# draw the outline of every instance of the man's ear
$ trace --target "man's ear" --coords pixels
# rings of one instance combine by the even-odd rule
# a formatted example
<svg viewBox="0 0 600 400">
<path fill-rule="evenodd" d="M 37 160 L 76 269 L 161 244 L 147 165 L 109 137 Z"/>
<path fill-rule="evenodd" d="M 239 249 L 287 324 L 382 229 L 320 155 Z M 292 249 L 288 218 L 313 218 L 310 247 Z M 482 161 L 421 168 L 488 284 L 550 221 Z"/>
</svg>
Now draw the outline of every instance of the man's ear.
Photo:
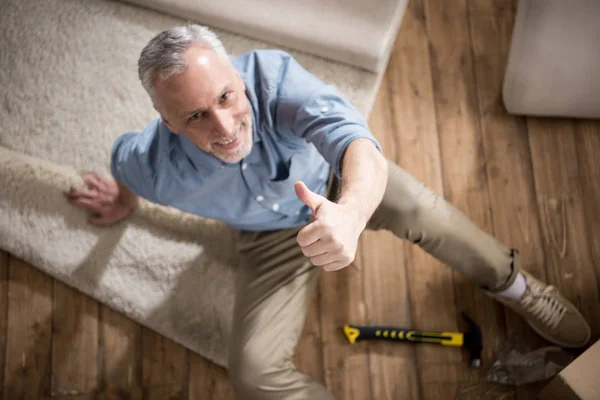
<svg viewBox="0 0 600 400">
<path fill-rule="evenodd" d="M 154 102 L 153 105 L 153 106 L 155 110 L 159 113 L 162 121 L 172 133 L 177 134 L 178 134 L 178 132 L 175 128 L 169 121 L 165 116 L 160 110 Z"/>
<path fill-rule="evenodd" d="M 161 114 L 161 119 L 162 121 L 172 133 L 177 134 L 179 133 L 177 129 L 162 115 Z"/>
</svg>

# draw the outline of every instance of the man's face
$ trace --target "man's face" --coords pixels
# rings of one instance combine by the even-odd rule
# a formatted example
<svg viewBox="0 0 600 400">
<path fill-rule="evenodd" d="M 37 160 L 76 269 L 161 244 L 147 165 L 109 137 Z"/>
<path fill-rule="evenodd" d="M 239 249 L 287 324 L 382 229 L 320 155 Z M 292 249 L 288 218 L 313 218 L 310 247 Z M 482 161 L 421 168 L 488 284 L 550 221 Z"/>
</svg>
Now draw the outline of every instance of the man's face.
<svg viewBox="0 0 600 400">
<path fill-rule="evenodd" d="M 245 94 L 245 84 L 229 60 L 222 60 L 213 50 L 200 46 L 191 46 L 185 53 L 187 67 L 184 72 L 175 75 L 165 82 L 157 78 L 154 83 L 154 104 L 163 121 L 172 132 L 184 135 L 202 150 L 213 155 L 226 163 L 236 163 L 246 156 L 252 148 L 252 117 L 249 103 Z"/>
</svg>

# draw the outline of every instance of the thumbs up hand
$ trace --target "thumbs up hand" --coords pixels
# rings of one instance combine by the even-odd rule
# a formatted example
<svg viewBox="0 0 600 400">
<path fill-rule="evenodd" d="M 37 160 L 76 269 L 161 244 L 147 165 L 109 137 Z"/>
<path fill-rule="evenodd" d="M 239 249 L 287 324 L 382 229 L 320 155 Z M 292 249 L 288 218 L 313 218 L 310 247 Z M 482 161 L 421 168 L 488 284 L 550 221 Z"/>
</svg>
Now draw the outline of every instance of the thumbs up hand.
<svg viewBox="0 0 600 400">
<path fill-rule="evenodd" d="M 312 210 L 315 220 L 300 231 L 297 236 L 297 242 L 302 248 L 303 254 L 308 257 L 313 265 L 322 267 L 327 271 L 335 271 L 350 265 L 354 260 L 356 253 L 359 237 L 366 225 L 361 219 L 358 211 L 349 206 L 335 203 L 309 190 L 301 180 L 295 183 L 295 189 L 297 197 Z"/>
</svg>

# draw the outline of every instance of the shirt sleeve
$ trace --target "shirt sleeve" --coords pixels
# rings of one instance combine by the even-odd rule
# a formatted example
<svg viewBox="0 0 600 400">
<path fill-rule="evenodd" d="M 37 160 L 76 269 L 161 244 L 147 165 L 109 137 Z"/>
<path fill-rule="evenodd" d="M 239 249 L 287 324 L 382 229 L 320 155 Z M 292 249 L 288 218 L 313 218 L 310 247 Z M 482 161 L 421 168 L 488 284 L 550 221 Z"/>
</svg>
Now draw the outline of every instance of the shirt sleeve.
<svg viewBox="0 0 600 400">
<path fill-rule="evenodd" d="M 327 85 L 306 70 L 296 61 L 289 54 L 283 62 L 276 113 L 276 118 L 278 130 L 283 132 L 287 130 L 313 144 L 333 168 L 337 177 L 341 179 L 341 167 L 340 162 L 346 148 L 354 139 L 365 138 L 371 140 L 378 150 L 383 153 L 381 146 L 370 131 L 367 123 L 358 111 L 346 100 L 340 96 L 334 86 Z"/>
<path fill-rule="evenodd" d="M 152 161 L 154 148 L 153 144 L 156 140 L 149 126 L 143 133 L 127 133 L 120 136 L 114 143 L 112 147 L 111 160 L 111 172 L 114 178 L 126 186 L 134 193 L 152 202 L 159 203 L 154 188 L 155 168 Z"/>
</svg>

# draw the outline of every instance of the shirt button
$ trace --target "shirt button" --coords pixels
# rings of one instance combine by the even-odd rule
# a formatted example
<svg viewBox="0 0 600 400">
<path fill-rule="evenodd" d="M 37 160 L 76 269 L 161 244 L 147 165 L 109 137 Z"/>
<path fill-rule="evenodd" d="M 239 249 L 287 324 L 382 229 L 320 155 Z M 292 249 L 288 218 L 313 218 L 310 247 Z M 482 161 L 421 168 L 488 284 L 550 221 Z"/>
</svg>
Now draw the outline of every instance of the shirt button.
<svg viewBox="0 0 600 400">
<path fill-rule="evenodd" d="M 321 112 L 324 113 L 328 111 L 329 110 L 327 106 L 326 108 L 325 106 L 321 108 Z"/>
<path fill-rule="evenodd" d="M 242 169 L 245 170 L 247 167 L 247 163 L 243 163 L 242 165 Z"/>
<path fill-rule="evenodd" d="M 298 212 L 297 210 L 295 214 L 297 215 L 300 215 L 301 211 L 302 210 L 298 210 Z"/>
<path fill-rule="evenodd" d="M 275 204 L 273 204 L 272 208 L 274 211 L 278 211 L 280 207 L 276 202 Z"/>
<path fill-rule="evenodd" d="M 256 199 L 258 202 L 262 202 L 264 199 L 264 197 L 260 195 L 256 197 Z"/>
</svg>

